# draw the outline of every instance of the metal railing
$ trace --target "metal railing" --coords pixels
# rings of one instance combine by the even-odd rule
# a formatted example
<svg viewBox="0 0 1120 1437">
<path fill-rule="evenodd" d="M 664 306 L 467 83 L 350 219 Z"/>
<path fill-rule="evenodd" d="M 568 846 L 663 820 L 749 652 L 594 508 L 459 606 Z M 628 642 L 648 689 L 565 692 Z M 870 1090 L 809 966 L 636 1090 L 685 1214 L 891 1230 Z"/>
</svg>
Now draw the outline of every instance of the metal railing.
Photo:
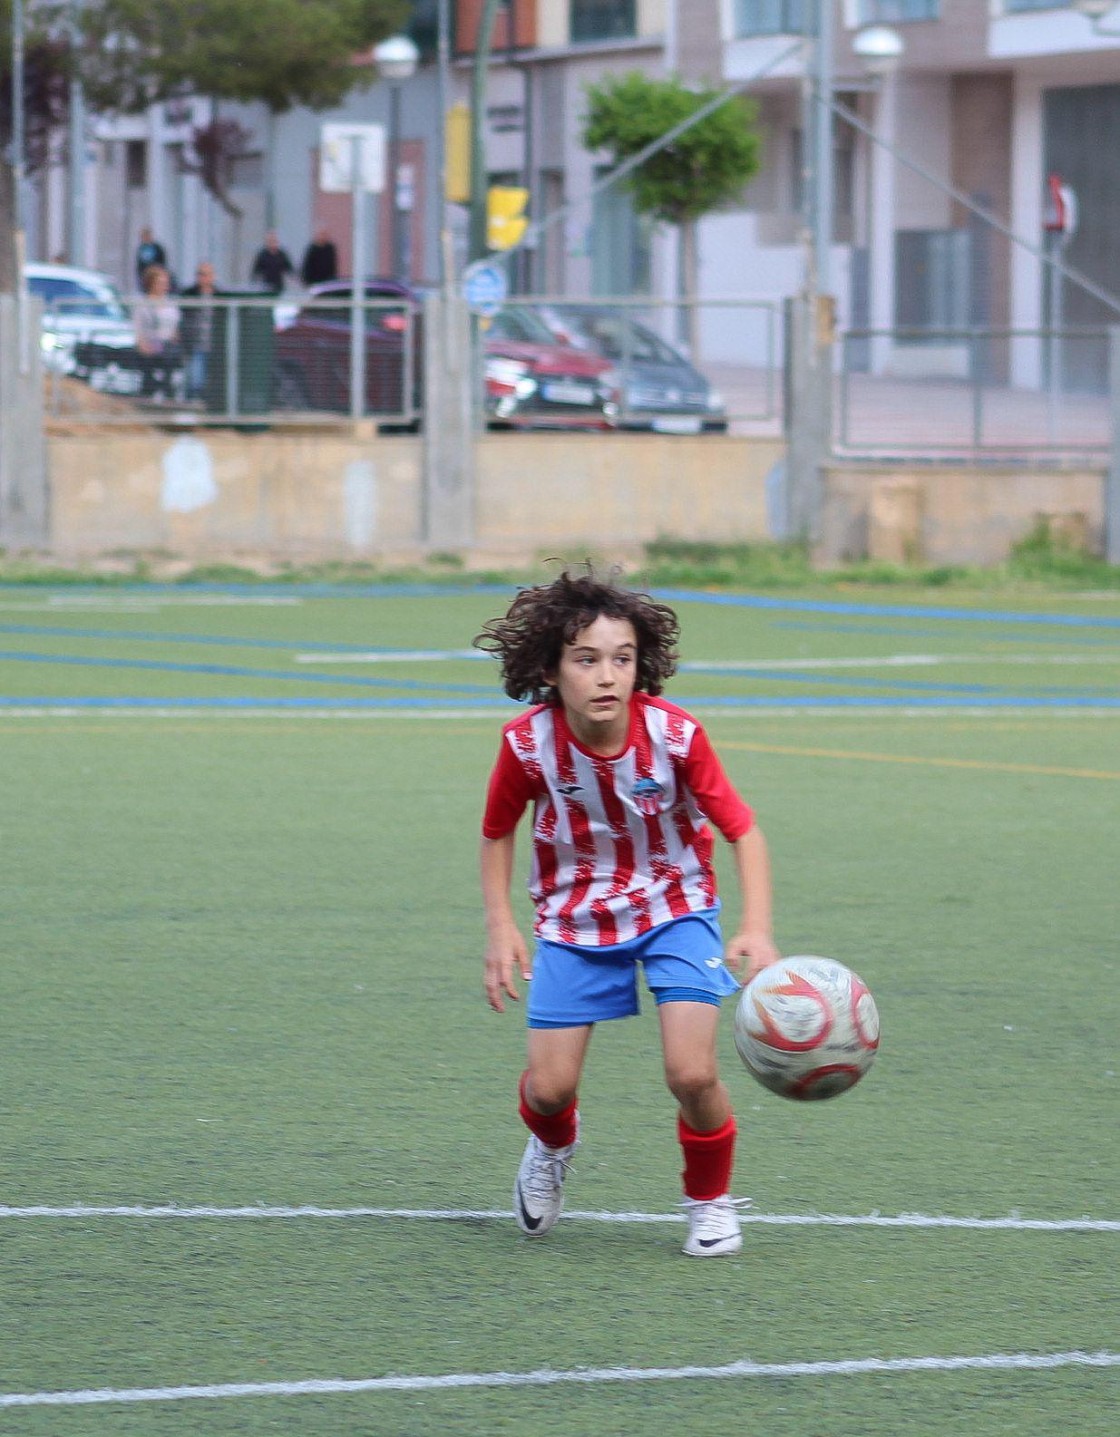
<svg viewBox="0 0 1120 1437">
<path fill-rule="evenodd" d="M 974 328 L 846 329 L 839 332 L 833 432 L 835 448 L 845 454 L 1003 457 L 1040 455 L 1081 457 L 1105 453 L 1112 442 L 1107 328 Z"/>
<path fill-rule="evenodd" d="M 350 338 L 353 306 L 350 300 L 317 298 L 303 305 L 263 295 L 196 298 L 175 295 L 156 301 L 130 297 L 120 307 L 58 300 L 45 306 L 42 333 L 47 413 L 51 418 L 100 423 L 169 423 L 226 425 L 282 419 L 304 423 L 333 423 L 355 417 L 401 426 L 414 425 L 419 415 L 420 331 L 417 305 L 409 299 L 368 299 L 361 303 L 365 331 L 364 372 L 353 372 Z"/>
<path fill-rule="evenodd" d="M 346 297 L 229 295 L 205 299 L 174 295 L 156 302 L 133 297 L 116 306 L 59 300 L 47 305 L 42 329 L 49 418 L 74 422 L 233 425 L 249 423 L 330 424 L 365 419 L 390 429 L 415 427 L 422 420 L 425 353 L 421 300 L 403 296 L 363 301 L 365 346 L 351 345 L 352 300 Z M 634 429 L 684 434 L 780 424 L 782 333 L 780 301 L 738 297 L 682 303 L 645 298 L 575 299 L 566 295 L 513 297 L 493 321 L 481 321 L 478 360 L 487 422 L 496 427 Z M 161 336 L 157 347 L 142 343 L 140 334 Z"/>
</svg>

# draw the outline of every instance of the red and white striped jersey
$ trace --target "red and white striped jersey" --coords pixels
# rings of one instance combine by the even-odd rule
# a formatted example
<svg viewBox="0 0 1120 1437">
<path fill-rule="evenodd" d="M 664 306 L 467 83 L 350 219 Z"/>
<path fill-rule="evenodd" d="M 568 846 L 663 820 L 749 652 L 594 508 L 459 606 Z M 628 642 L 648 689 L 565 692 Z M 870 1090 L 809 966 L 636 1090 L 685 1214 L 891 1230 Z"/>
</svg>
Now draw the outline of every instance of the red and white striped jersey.
<svg viewBox="0 0 1120 1437">
<path fill-rule="evenodd" d="M 628 741 L 622 751 L 610 758 L 593 754 L 574 739 L 559 705 L 543 705 L 531 709 L 504 726 L 498 759 L 491 776 L 483 822 L 483 835 L 494 840 L 512 833 L 529 803 L 533 804 L 533 846 L 529 888 L 537 910 L 535 932 L 543 939 L 590 946 L 608 945 L 633 939 L 656 925 L 714 905 L 716 898 L 709 819 L 730 843 L 751 829 L 753 814 L 732 787 L 701 725 L 680 707 L 637 691 L 632 695 Z"/>
</svg>

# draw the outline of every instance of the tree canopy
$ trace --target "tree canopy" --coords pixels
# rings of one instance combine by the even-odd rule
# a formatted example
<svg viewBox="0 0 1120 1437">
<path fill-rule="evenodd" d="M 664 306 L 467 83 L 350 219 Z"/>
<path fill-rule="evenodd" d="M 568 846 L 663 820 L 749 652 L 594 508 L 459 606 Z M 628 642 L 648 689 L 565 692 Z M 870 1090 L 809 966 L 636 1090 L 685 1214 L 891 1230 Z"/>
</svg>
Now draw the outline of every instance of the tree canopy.
<svg viewBox="0 0 1120 1437">
<path fill-rule="evenodd" d="M 760 162 L 760 139 L 755 126 L 756 108 L 751 100 L 732 98 L 651 156 L 623 181 L 631 191 L 636 210 L 664 223 L 688 224 L 735 198 L 757 170 Z M 719 92 L 711 89 L 692 90 L 676 79 L 653 79 L 637 71 L 610 77 L 588 88 L 588 106 L 582 138 L 587 149 L 608 151 L 616 165 L 635 155 L 715 98 Z"/>
<path fill-rule="evenodd" d="M 72 59 L 82 77 L 90 106 L 105 113 L 138 111 L 157 101 L 190 93 L 243 102 L 261 101 L 278 113 L 300 104 L 323 110 L 339 103 L 350 89 L 371 79 L 371 68 L 356 64 L 354 58 L 408 22 L 413 7 L 409 0 L 154 0 L 84 0 L 79 12 L 81 35 Z M 74 7 L 63 0 L 24 4 L 28 54 L 41 37 L 52 37 L 67 47 Z M 0 0 L 0 74 L 11 71 L 11 0 Z"/>
</svg>

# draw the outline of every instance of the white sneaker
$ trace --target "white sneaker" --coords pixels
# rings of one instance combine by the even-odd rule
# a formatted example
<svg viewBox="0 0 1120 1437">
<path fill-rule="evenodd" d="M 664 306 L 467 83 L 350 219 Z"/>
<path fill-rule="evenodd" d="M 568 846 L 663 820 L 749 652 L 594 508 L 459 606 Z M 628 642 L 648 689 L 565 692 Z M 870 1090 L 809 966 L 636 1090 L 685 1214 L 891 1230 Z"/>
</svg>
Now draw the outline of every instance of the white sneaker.
<svg viewBox="0 0 1120 1437">
<path fill-rule="evenodd" d="M 749 1199 L 735 1199 L 725 1194 L 713 1200 L 705 1201 L 685 1198 L 684 1203 L 689 1225 L 689 1236 L 683 1248 L 684 1254 L 701 1257 L 731 1255 L 740 1251 L 742 1244 L 739 1210 L 749 1205 Z"/>
<path fill-rule="evenodd" d="M 559 1148 L 548 1147 L 531 1134 L 519 1167 L 514 1189 L 514 1213 L 519 1226 L 528 1236 L 539 1237 L 548 1232 L 560 1217 L 564 1199 L 563 1186 L 578 1139 L 570 1145 Z"/>
</svg>

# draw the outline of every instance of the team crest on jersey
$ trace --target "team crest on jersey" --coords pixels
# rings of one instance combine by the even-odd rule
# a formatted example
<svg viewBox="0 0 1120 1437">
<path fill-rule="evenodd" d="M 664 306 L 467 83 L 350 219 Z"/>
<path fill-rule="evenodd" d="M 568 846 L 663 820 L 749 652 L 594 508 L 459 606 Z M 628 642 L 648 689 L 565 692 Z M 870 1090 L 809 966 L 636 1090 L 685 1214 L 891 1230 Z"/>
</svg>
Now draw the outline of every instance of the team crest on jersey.
<svg viewBox="0 0 1120 1437">
<path fill-rule="evenodd" d="M 643 814 L 649 816 L 657 816 L 665 792 L 662 786 L 651 777 L 642 777 L 637 780 L 632 789 L 632 796 L 639 811 Z"/>
</svg>

